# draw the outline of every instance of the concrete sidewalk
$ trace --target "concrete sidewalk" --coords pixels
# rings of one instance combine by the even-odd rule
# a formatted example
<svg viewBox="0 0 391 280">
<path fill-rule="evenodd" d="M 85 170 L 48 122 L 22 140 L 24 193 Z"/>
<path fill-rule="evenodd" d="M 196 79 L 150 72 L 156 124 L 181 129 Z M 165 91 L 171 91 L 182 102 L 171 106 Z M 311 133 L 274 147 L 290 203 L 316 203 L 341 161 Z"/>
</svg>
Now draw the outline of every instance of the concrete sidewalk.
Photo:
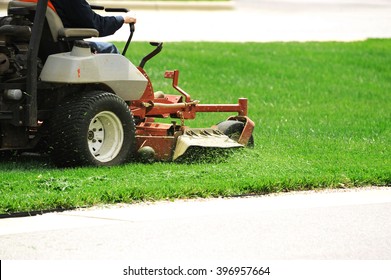
<svg viewBox="0 0 391 280">
<path fill-rule="evenodd" d="M 41 215 L 33 217 L 0 219 L 0 258 L 4 260 L 16 259 L 77 260 L 164 260 L 193 261 L 233 260 L 237 261 L 252 260 L 290 260 L 294 259 L 309 260 L 391 260 L 391 221 L 389 217 L 391 209 L 391 188 L 362 188 L 346 190 L 330 190 L 289 193 L 256 197 L 147 203 L 132 205 L 116 205 Z"/>
</svg>

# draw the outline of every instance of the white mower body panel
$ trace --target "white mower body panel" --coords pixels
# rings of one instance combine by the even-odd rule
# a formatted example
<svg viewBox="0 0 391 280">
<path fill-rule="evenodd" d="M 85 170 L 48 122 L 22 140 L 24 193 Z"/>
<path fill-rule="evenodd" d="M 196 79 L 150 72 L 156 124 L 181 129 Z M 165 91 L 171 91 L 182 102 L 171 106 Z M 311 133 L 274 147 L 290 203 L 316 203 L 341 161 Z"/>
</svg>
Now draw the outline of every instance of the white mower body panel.
<svg viewBox="0 0 391 280">
<path fill-rule="evenodd" d="M 139 99 L 142 95 L 147 85 L 147 80 L 141 72 L 127 59 L 123 56 L 118 54 L 92 54 L 89 48 L 83 48 L 74 46 L 71 52 L 55 54 L 49 56 L 40 75 L 41 81 L 55 83 L 78 84 L 90 84 L 97 83 L 104 84 L 113 90 L 114 93 L 126 101 Z"/>
</svg>

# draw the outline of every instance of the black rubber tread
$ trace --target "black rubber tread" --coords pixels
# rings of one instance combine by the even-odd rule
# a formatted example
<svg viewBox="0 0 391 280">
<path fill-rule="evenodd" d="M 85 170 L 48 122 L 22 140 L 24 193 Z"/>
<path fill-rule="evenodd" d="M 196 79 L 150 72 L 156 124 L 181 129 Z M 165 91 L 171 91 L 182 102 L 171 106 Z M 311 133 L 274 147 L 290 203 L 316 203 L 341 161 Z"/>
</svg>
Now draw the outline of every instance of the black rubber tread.
<svg viewBox="0 0 391 280">
<path fill-rule="evenodd" d="M 11 159 L 16 153 L 17 155 L 17 151 L 7 150 L 2 150 L 4 151 L 0 151 L 0 162 L 7 161 Z"/>
<path fill-rule="evenodd" d="M 50 127 L 50 147 L 52 160 L 57 167 L 71 167 L 88 165 L 93 166 L 109 166 L 118 165 L 128 161 L 135 151 L 135 124 L 134 119 L 126 103 L 120 98 L 114 94 L 102 91 L 92 91 L 75 95 L 66 100 L 56 108 Z M 94 117 L 102 111 L 110 111 L 116 114 L 121 121 L 124 129 L 124 141 L 120 152 L 114 159 L 108 162 L 101 162 L 95 159 L 89 150 L 87 137 L 89 124 Z"/>
<path fill-rule="evenodd" d="M 228 120 L 222 122 L 217 125 L 218 129 L 233 140 L 238 141 L 241 134 L 244 128 L 244 123 L 240 121 L 232 120 Z M 250 148 L 254 147 L 254 139 L 252 134 L 246 146 Z"/>
</svg>

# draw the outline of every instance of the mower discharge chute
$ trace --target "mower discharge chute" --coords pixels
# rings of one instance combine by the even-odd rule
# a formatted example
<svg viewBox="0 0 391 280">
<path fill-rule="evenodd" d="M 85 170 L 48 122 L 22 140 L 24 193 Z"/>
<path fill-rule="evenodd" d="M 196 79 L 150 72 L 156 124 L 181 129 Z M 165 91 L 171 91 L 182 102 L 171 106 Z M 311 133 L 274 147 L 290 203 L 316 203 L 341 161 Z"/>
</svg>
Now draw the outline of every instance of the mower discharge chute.
<svg viewBox="0 0 391 280">
<path fill-rule="evenodd" d="M 144 69 L 145 63 L 161 51 L 163 43 L 151 43 L 155 48 L 151 53 L 145 56 L 137 68 L 125 56 L 134 32 L 134 26 L 130 25 L 130 35 L 122 55 L 114 54 L 92 54 L 88 44 L 81 40 L 99 35 L 95 29 L 64 28 L 61 21 L 55 12 L 47 7 L 47 0 L 40 0 L 36 3 L 13 1 L 9 3 L 8 16 L 0 19 L 0 89 L 4 92 L 0 97 L 0 150 L 18 150 L 39 149 L 50 152 L 54 163 L 58 166 L 94 165 L 99 166 L 121 164 L 136 156 L 145 161 L 170 161 L 180 159 L 194 148 L 236 148 L 254 144 L 252 135 L 254 124 L 247 116 L 247 99 L 241 98 L 237 104 L 201 104 L 178 86 L 179 70 L 165 71 L 165 78 L 172 80 L 172 86 L 179 94 L 175 95 L 154 91 L 152 84 Z M 211 128 L 192 129 L 184 125 L 186 119 L 194 119 L 199 112 L 236 112 L 238 116 L 233 116 Z M 155 122 L 160 118 L 170 118 L 180 120 L 169 123 Z M 105 9 L 109 12 L 123 12 L 127 9 Z"/>
</svg>

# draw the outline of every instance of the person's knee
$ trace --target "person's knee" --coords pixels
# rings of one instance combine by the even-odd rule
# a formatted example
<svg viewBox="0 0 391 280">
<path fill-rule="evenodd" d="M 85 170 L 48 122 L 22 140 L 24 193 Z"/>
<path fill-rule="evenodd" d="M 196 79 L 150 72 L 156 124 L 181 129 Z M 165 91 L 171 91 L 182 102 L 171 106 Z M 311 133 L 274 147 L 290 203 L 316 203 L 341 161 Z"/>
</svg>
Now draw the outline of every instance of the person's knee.
<svg viewBox="0 0 391 280">
<path fill-rule="evenodd" d="M 118 54 L 119 52 L 115 45 L 111 43 L 105 42 L 89 42 L 91 47 L 92 47 L 92 50 L 98 53 L 114 53 Z"/>
</svg>

